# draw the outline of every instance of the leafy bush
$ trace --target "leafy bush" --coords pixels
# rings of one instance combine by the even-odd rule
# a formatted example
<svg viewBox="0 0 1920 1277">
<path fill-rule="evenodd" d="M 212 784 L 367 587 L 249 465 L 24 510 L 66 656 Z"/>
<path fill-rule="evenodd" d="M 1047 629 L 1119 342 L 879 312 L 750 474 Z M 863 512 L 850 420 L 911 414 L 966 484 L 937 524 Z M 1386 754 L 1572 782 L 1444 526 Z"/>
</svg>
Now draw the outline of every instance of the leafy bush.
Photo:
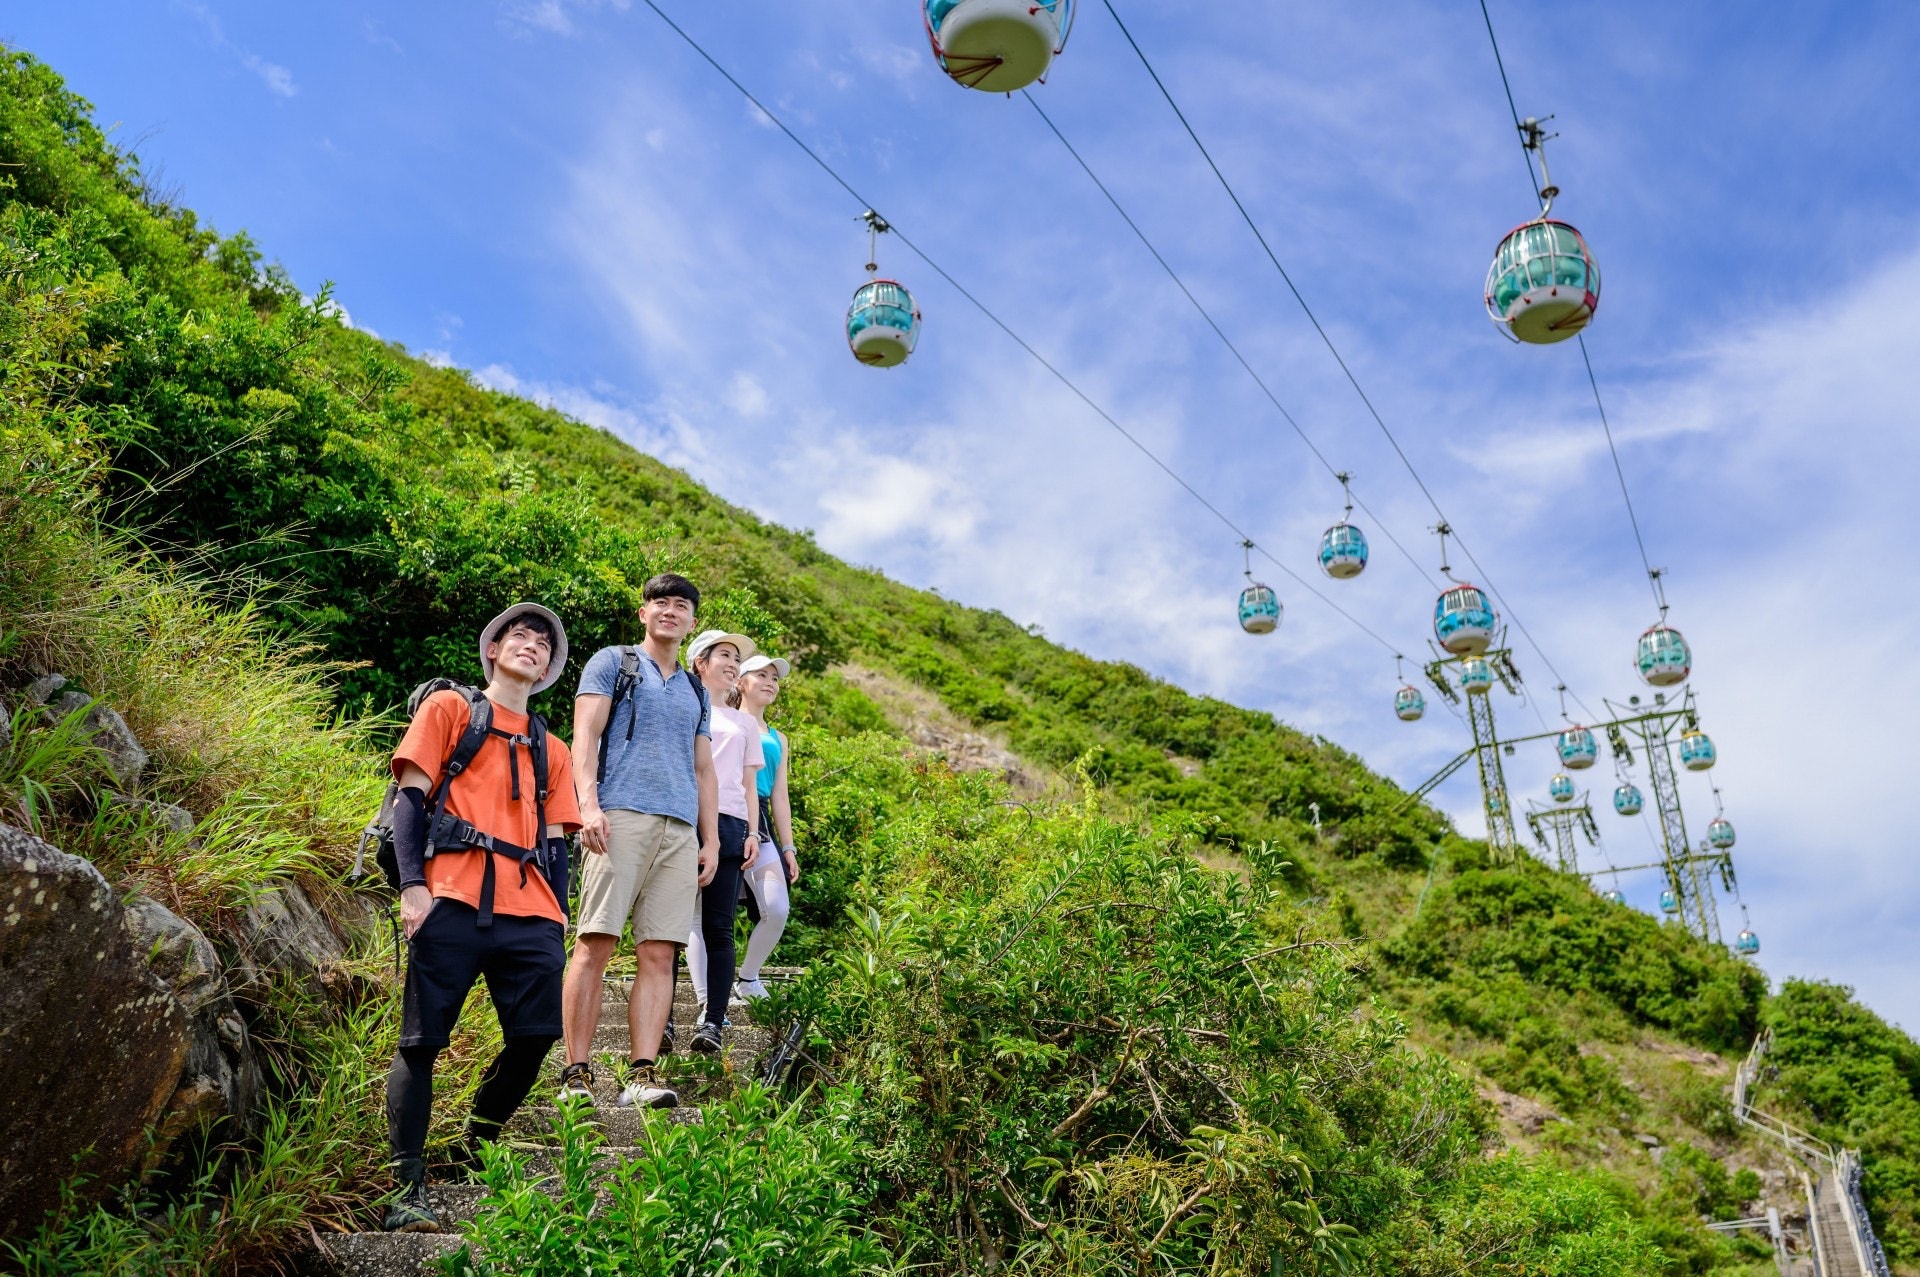
<svg viewBox="0 0 1920 1277">
<path fill-rule="evenodd" d="M 860 1227 L 859 1148 L 852 1131 L 858 1093 L 830 1091 L 819 1105 L 781 1104 L 751 1084 L 734 1098 L 705 1106 L 700 1123 L 680 1124 L 649 1112 L 644 1155 L 609 1168 L 598 1129 L 576 1107 L 563 1107 L 554 1125 L 561 1142 L 557 1183 L 532 1175 L 522 1156 L 503 1144 L 488 1146 L 479 1179 L 487 1188 L 475 1222 L 463 1229 L 469 1245 L 441 1262 L 447 1277 L 576 1277 L 581 1273 L 614 1272 L 642 1277 L 728 1272 L 777 1277 L 842 1277 L 893 1270 L 883 1249 Z"/>
</svg>

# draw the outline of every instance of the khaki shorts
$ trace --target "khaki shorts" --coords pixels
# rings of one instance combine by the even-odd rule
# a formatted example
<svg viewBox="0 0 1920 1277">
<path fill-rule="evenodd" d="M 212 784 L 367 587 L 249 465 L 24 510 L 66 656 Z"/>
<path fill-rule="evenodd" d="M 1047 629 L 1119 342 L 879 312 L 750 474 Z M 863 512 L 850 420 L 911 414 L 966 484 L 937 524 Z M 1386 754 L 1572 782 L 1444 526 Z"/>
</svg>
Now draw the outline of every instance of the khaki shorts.
<svg viewBox="0 0 1920 1277">
<path fill-rule="evenodd" d="M 577 934 L 598 934 L 620 936 L 630 916 L 636 944 L 655 939 L 684 946 L 693 927 L 697 894 L 698 844 L 695 828 L 670 817 L 627 810 L 606 811 L 609 827 L 608 851 L 603 855 L 585 853 Z"/>
</svg>

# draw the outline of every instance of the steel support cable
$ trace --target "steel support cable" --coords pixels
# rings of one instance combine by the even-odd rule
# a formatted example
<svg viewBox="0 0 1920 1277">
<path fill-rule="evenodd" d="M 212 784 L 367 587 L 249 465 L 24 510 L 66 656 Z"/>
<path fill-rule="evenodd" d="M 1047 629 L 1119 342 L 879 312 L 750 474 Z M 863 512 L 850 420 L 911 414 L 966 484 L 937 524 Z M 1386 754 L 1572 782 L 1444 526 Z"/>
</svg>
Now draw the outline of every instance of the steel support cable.
<svg viewBox="0 0 1920 1277">
<path fill-rule="evenodd" d="M 1369 413 L 1441 521 L 1450 523 L 1434 496 L 1304 298 L 1246 208 L 1218 166 L 1110 0 L 1102 1 L 1141 63 L 1195 145 Z M 1480 578 L 1547 669 L 1560 684 L 1568 682 L 1555 667 L 1457 531 L 1454 538 Z M 1576 694 L 1573 698 L 1591 718 L 1594 714 Z"/>
<path fill-rule="evenodd" d="M 1022 95 L 1135 235 L 1331 477 L 1339 479 L 1340 474 L 1209 312 L 1064 134 L 1029 92 L 1022 90 Z M 1394 535 L 1362 499 L 1357 496 L 1353 500 L 1422 577 L 1437 591 L 1441 588 L 1419 561 Z M 1351 493 L 1351 483 L 1345 487 Z"/>
<path fill-rule="evenodd" d="M 1245 544 L 1327 606 L 1393 654 L 1400 655 L 1397 647 L 1321 592 L 1254 541 L 1239 525 L 1120 423 L 912 241 L 889 219 L 890 233 L 1073 394 L 1195 500 Z M 865 208 L 875 207 L 668 15 L 652 0 L 644 0 L 648 8 L 835 182 Z"/>
<path fill-rule="evenodd" d="M 1622 463 L 1614 440 L 1583 334 L 1576 334 L 1601 422 L 1638 550 L 1657 606 L 1664 617 L 1664 606 L 1629 491 Z M 1522 127 L 1515 100 L 1486 0 L 1478 1 L 1516 133 L 1520 134 Z M 1522 141 L 1522 152 L 1529 178 L 1530 190 L 1538 194 L 1539 182 L 1533 166 L 1531 152 Z"/>
</svg>

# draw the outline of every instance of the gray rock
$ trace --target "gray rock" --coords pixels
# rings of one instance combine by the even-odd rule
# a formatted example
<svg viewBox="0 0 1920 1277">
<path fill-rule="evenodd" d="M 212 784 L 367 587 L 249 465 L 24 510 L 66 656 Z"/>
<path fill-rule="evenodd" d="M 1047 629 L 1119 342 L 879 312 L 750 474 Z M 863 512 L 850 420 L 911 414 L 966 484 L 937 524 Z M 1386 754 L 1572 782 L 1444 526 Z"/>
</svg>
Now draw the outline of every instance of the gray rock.
<svg viewBox="0 0 1920 1277">
<path fill-rule="evenodd" d="M 4 750 L 10 745 L 12 732 L 11 725 L 11 712 L 7 708 L 4 701 L 0 701 L 0 750 Z"/>
<path fill-rule="evenodd" d="M 25 700 L 28 705 L 36 707 L 44 706 L 54 693 L 66 687 L 68 680 L 62 675 L 54 673 L 36 679 L 29 685 L 25 694 Z"/>
<path fill-rule="evenodd" d="M 94 744 L 104 752 L 117 783 L 123 788 L 132 787 L 148 766 L 149 756 L 117 710 L 104 704 L 96 704 L 83 720 Z"/>
<path fill-rule="evenodd" d="M 64 853 L 16 828 L 0 824 L 0 1080 L 0 1235 L 16 1235 L 59 1201 L 61 1184 L 77 1171 L 87 1176 L 81 1198 L 98 1200 L 147 1163 L 146 1132 L 172 1099 L 190 1050 L 189 1015 L 129 940 L 118 896 L 90 862 Z"/>
<path fill-rule="evenodd" d="M 186 1014 L 190 1041 L 185 1065 L 156 1130 L 154 1156 L 162 1155 L 174 1139 L 204 1122 L 228 1118 L 238 1134 L 252 1132 L 264 1088 L 263 1075 L 211 942 L 196 927 L 148 897 L 135 895 L 125 903 L 124 923 L 132 946 L 146 957 L 148 968 L 169 986 Z"/>
<path fill-rule="evenodd" d="M 178 834 L 190 833 L 195 823 L 193 815 L 186 809 L 175 804 L 140 798 L 114 793 L 107 793 L 102 796 L 102 801 L 108 805 L 126 808 L 149 819 Z"/>
<path fill-rule="evenodd" d="M 55 719 L 63 719 L 81 710 L 87 711 L 81 723 L 93 744 L 105 754 L 110 770 L 121 788 L 132 787 L 147 767 L 149 755 L 117 710 L 106 704 L 94 700 L 78 690 L 68 690 L 48 706 Z M 38 688 L 44 679 L 32 685 Z"/>
<path fill-rule="evenodd" d="M 272 984 L 279 978 L 306 984 L 311 991 L 336 1002 L 354 1001 L 358 990 L 344 966 L 347 947 L 301 885 L 287 878 L 270 882 L 239 920 L 239 955 L 234 967 L 235 991 L 250 1000 L 265 1003 Z"/>
</svg>

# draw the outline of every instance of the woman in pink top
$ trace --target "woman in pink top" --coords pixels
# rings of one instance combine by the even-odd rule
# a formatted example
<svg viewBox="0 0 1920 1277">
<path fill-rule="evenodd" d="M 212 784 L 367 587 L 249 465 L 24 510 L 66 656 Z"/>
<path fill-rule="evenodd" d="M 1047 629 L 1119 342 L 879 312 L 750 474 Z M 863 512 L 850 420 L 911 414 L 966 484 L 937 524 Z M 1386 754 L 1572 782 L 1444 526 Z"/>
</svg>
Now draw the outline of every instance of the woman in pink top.
<svg viewBox="0 0 1920 1277">
<path fill-rule="evenodd" d="M 688 662 L 707 688 L 711 703 L 712 756 L 718 784 L 718 828 L 720 847 L 714 876 L 702 890 L 688 946 L 688 963 L 701 1013 L 689 1049 L 701 1053 L 718 1053 L 723 1047 L 727 991 L 733 987 L 736 961 L 734 927 L 744 865 L 756 858 L 758 838 L 758 804 L 749 797 L 757 792 L 756 772 L 763 764 L 759 727 L 751 717 L 723 703 L 737 682 L 741 662 L 757 650 L 751 638 L 712 629 L 699 634 L 688 647 Z M 708 990 L 724 991 L 710 1002 Z"/>
</svg>

